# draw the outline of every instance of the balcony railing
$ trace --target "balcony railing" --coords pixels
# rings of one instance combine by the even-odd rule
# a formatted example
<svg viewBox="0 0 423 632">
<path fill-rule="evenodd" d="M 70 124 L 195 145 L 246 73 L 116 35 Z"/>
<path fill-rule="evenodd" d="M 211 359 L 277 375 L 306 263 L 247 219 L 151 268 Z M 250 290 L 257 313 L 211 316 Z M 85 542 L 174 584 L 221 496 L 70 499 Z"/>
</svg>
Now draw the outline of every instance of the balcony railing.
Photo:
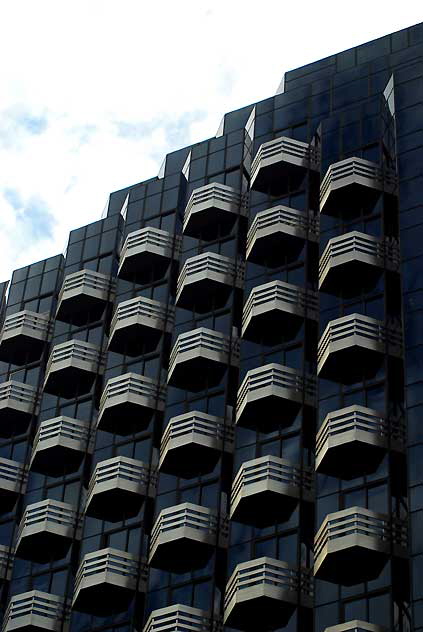
<svg viewBox="0 0 423 632">
<path fill-rule="evenodd" d="M 239 215 L 246 216 L 248 211 L 246 206 L 241 201 L 241 197 L 239 191 L 229 186 L 217 183 L 212 183 L 195 189 L 192 193 L 185 209 L 183 225 L 183 233 L 195 237 L 201 236 L 204 240 L 215 234 L 217 226 L 220 226 L 222 230 L 226 231 L 230 229 Z"/>
<path fill-rule="evenodd" d="M 56 319 L 77 324 L 84 324 L 87 320 L 87 316 L 92 312 L 93 317 L 100 316 L 99 311 L 103 309 L 108 302 L 113 302 L 115 294 L 116 280 L 107 275 L 87 269 L 82 270 L 66 276 L 59 294 Z"/>
<path fill-rule="evenodd" d="M 69 608 L 61 597 L 48 593 L 35 590 L 12 596 L 4 615 L 3 632 L 11 632 L 17 630 L 22 630 L 22 632 L 39 632 L 46 630 L 53 632 L 64 632 L 68 629 L 70 614 Z"/>
<path fill-rule="evenodd" d="M 324 632 L 388 632 L 386 628 L 382 626 L 373 624 L 365 621 L 357 620 L 352 620 L 347 622 L 339 624 L 325 628 Z"/>
<path fill-rule="evenodd" d="M 26 466 L 21 463 L 1 457 L 0 458 L 0 514 L 10 511 L 13 507 L 19 495 L 21 495 L 25 493 L 28 476 Z"/>
<path fill-rule="evenodd" d="M 168 607 L 155 610 L 151 613 L 146 624 L 143 629 L 144 632 L 222 632 L 222 626 L 221 622 L 213 617 L 210 612 L 180 604 L 176 604 Z"/>
<path fill-rule="evenodd" d="M 165 406 L 166 396 L 166 386 L 160 384 L 151 378 L 133 373 L 127 373 L 120 376 L 109 379 L 103 392 L 101 398 L 97 425 L 98 429 L 114 432 L 120 435 L 124 435 L 144 429 L 150 421 L 155 411 L 163 412 Z"/>
<path fill-rule="evenodd" d="M 49 358 L 46 369 L 46 375 L 44 383 L 44 390 L 48 393 L 68 398 L 89 392 L 97 376 L 104 372 L 105 360 L 104 354 L 99 347 L 90 343 L 77 340 L 70 341 L 58 344 L 54 346 Z"/>
<path fill-rule="evenodd" d="M 99 462 L 96 466 L 90 481 L 86 506 L 86 513 L 91 516 L 112 521 L 118 521 L 138 513 L 144 500 L 148 497 L 154 497 L 156 492 L 157 478 L 156 472 L 152 470 L 144 462 L 123 456 L 119 456 Z"/>
<path fill-rule="evenodd" d="M 0 334 L 0 360 L 19 365 L 39 359 L 46 342 L 50 338 L 52 330 L 52 325 L 48 314 L 32 312 L 28 310 L 24 310 L 6 317 Z"/>
<path fill-rule="evenodd" d="M 245 266 L 242 261 L 236 261 L 228 257 L 210 252 L 206 252 L 186 260 L 178 278 L 176 302 L 180 307 L 193 308 L 198 312 L 210 311 L 213 306 L 224 307 L 232 288 L 242 288 L 244 283 Z"/>
<path fill-rule="evenodd" d="M 305 375 L 294 369 L 278 364 L 273 363 L 248 371 L 238 390 L 236 413 L 236 425 L 257 428 L 264 432 L 280 425 L 289 425 L 297 413 L 301 405 L 316 406 L 316 380 L 313 376 Z"/>
<path fill-rule="evenodd" d="M 27 428 L 32 416 L 38 414 L 39 396 L 37 391 L 30 385 L 13 380 L 9 380 L 0 384 L 0 437 L 9 437 L 14 434 L 19 434 L 25 431 Z"/>
<path fill-rule="evenodd" d="M 10 581 L 12 575 L 13 563 L 13 551 L 9 546 L 0 545 L 0 582 Z"/>
<path fill-rule="evenodd" d="M 206 382 L 211 386 L 215 386 L 220 380 L 228 366 L 239 366 L 239 342 L 237 338 L 231 339 L 227 336 L 217 331 L 201 327 L 179 335 L 171 352 L 169 364 L 168 384 L 196 392 L 203 389 Z"/>
<path fill-rule="evenodd" d="M 171 418 L 162 436 L 160 454 L 159 469 L 164 472 L 189 478 L 193 476 L 210 472 L 216 464 L 223 451 L 229 453 L 233 452 L 234 442 L 234 431 L 232 423 L 228 420 L 197 411 L 190 412 Z"/>
<path fill-rule="evenodd" d="M 122 248 L 120 258 L 120 263 L 118 271 L 118 276 L 123 279 L 130 280 L 135 280 L 141 283 L 162 276 L 166 270 L 171 260 L 179 258 L 181 246 L 181 237 L 159 229 L 151 227 L 146 227 L 139 230 L 129 233 Z"/>
<path fill-rule="evenodd" d="M 260 264 L 266 263 L 271 266 L 281 265 L 287 255 L 292 256 L 298 253 L 305 240 L 318 243 L 319 237 L 319 220 L 311 213 L 306 213 L 286 206 L 278 205 L 267 210 L 261 211 L 255 216 L 248 232 L 247 239 L 246 257 L 248 261 Z"/>
</svg>

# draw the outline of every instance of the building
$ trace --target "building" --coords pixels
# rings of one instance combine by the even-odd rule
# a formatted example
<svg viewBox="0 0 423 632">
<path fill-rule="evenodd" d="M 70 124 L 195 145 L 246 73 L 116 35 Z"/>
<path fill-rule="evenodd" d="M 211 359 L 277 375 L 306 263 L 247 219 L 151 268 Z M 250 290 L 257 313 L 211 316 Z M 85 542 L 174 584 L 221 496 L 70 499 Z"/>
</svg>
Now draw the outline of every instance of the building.
<svg viewBox="0 0 423 632">
<path fill-rule="evenodd" d="M 146 632 L 227 631 L 406 632 L 423 628 L 423 325 L 423 28 L 420 24 L 287 73 L 280 94 L 226 115 L 216 137 L 169 154 L 158 177 L 111 194 L 105 218 L 71 232 L 65 256 L 58 255 L 15 271 L 5 300 L 7 283 L 2 286 L 3 321 L 0 337 L 0 568 L 4 632 L 19 630 Z"/>
</svg>

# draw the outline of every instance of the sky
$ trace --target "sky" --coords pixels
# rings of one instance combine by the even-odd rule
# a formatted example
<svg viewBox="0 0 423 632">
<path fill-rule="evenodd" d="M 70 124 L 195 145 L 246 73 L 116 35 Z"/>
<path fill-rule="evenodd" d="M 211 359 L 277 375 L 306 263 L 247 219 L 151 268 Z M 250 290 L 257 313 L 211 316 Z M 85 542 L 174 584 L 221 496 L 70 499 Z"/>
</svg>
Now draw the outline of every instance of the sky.
<svg viewBox="0 0 423 632">
<path fill-rule="evenodd" d="M 153 2 L 141 0 L 2 0 L 0 7 L 0 225 L 0 281 L 9 279 L 14 269 L 64 251 L 69 231 L 100 218 L 110 192 L 155 176 L 166 153 L 215 135 L 224 113 L 274 95 L 284 72 L 423 20 L 421 5 L 416 1 L 402 0 L 400 15 L 397 3 L 357 0 L 347 8 L 337 0 L 290 2 L 283 0 L 213 0 L 164 0 Z"/>
</svg>

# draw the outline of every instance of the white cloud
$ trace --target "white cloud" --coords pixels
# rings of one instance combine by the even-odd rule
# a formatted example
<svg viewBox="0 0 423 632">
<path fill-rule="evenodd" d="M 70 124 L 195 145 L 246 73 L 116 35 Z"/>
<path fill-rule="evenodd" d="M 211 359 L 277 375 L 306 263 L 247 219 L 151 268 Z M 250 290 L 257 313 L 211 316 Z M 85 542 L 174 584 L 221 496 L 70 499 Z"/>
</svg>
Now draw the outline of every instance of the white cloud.
<svg viewBox="0 0 423 632">
<path fill-rule="evenodd" d="M 62 0 L 6 0 L 1 7 L 2 25 L 0 79 L 0 280 L 10 277 L 12 269 L 64 250 L 69 230 L 99 218 L 109 192 L 156 175 L 165 153 L 213 135 L 224 113 L 273 94 L 284 71 L 415 23 L 421 18 L 418 3 L 403 3 L 400 12 L 357 0 L 347 19 L 338 2 L 329 1 L 297 3 L 241 0 L 188 0 L 151 3 L 140 0 L 75 0 L 69 3 Z M 45 234 L 35 242 L 30 232 L 35 226 L 29 210 L 34 200 L 46 210 L 38 218 L 46 222 Z M 4 191 L 14 191 L 23 202 L 20 211 L 12 205 Z"/>
</svg>

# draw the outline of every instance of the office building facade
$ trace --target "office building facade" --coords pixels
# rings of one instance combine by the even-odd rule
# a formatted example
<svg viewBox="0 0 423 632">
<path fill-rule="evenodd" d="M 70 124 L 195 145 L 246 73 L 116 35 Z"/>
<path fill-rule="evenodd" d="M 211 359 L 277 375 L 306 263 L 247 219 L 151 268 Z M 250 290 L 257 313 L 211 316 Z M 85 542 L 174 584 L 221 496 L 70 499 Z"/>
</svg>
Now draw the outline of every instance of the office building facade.
<svg viewBox="0 0 423 632">
<path fill-rule="evenodd" d="M 2 284 L 2 325 L 0 335 L 0 572 L 3 631 L 225 632 L 310 632 L 407 632 L 423 628 L 423 333 L 421 314 L 423 307 L 423 25 L 417 25 L 287 73 L 279 94 L 225 115 L 216 137 L 168 154 L 157 177 L 111 194 L 104 218 L 71 232 L 66 252 L 15 271 L 9 285 Z"/>
</svg>

